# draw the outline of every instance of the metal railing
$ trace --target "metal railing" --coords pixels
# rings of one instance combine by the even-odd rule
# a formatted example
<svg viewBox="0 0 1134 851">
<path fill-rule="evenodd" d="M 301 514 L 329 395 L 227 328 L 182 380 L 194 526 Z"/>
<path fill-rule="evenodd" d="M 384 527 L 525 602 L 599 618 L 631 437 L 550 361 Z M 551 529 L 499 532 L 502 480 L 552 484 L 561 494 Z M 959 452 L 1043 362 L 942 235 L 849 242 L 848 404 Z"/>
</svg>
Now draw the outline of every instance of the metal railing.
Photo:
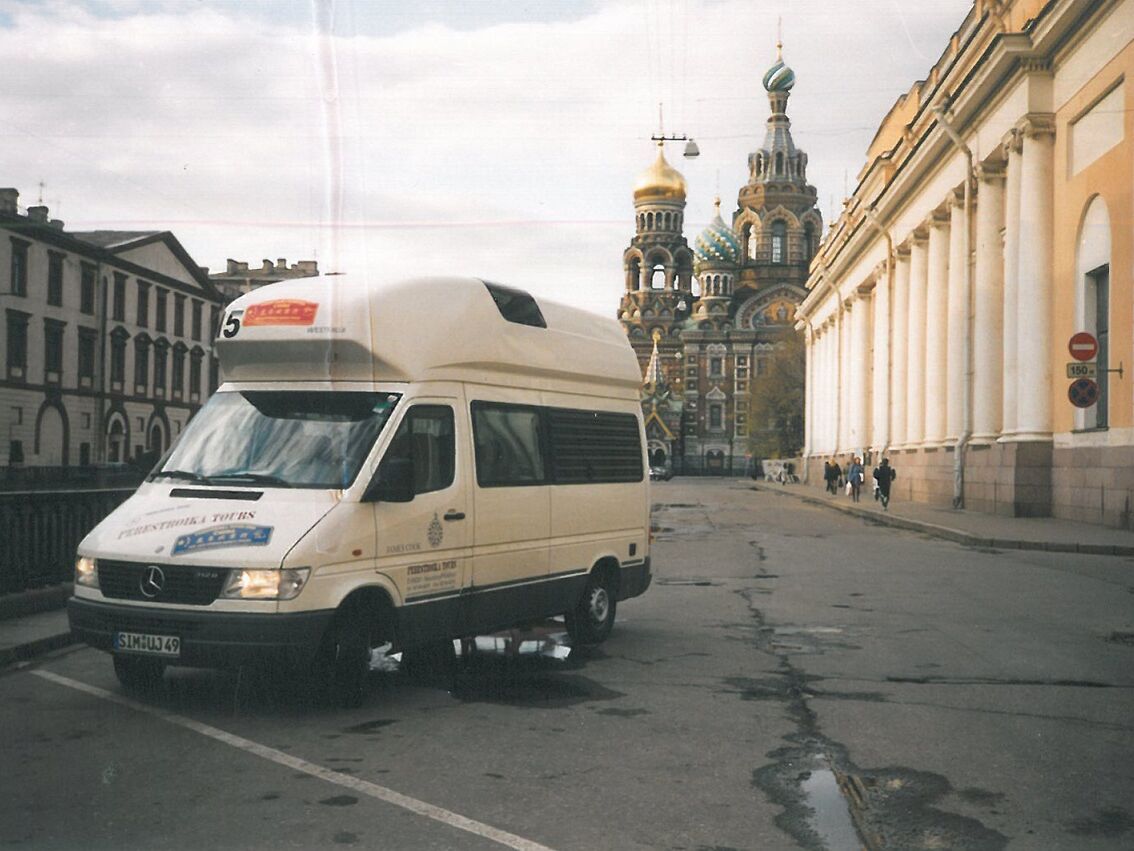
<svg viewBox="0 0 1134 851">
<path fill-rule="evenodd" d="M 0 594 L 12 593 L 72 580 L 76 549 L 80 541 L 98 522 L 129 497 L 134 486 L 96 489 L 42 490 L 0 492 Z"/>
</svg>

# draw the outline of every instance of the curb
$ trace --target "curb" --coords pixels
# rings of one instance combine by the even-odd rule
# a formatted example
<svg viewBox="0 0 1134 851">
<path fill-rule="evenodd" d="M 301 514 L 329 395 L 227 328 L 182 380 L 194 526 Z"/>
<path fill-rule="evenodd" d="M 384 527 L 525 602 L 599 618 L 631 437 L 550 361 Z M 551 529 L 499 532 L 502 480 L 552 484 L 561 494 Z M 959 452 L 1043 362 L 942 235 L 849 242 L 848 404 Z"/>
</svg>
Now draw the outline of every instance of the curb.
<svg viewBox="0 0 1134 851">
<path fill-rule="evenodd" d="M 65 633 L 55 634 L 14 646 L 0 649 L 0 668 L 6 667 L 14 663 L 29 661 L 35 657 L 54 650 L 64 648 L 76 642 L 69 630 Z"/>
<path fill-rule="evenodd" d="M 824 499 L 759 483 L 751 485 L 752 489 L 792 497 L 808 504 L 820 506 L 889 526 L 920 532 L 967 546 L 984 548 L 1030 550 L 1100 555 L 1134 556 L 1134 546 L 1099 544 L 1048 542 L 983 537 L 960 530 L 849 505 L 843 505 Z"/>
</svg>

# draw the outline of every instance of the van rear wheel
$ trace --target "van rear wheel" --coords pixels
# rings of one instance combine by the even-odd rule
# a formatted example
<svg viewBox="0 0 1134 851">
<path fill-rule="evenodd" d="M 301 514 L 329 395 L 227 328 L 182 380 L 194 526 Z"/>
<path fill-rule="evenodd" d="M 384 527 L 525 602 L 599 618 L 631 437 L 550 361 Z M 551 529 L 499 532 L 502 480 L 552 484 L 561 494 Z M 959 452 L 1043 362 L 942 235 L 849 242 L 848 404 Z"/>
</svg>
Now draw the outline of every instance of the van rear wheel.
<svg viewBox="0 0 1134 851">
<path fill-rule="evenodd" d="M 114 655 L 113 660 L 115 673 L 121 685 L 128 690 L 135 691 L 144 691 L 153 690 L 161 683 L 166 664 L 163 660 L 150 658 L 119 655 Z"/>
<path fill-rule="evenodd" d="M 616 596 L 608 575 L 604 573 L 591 573 L 580 599 L 574 610 L 566 614 L 565 623 L 573 644 L 581 646 L 600 644 L 608 637 L 612 630 L 616 614 Z"/>
</svg>

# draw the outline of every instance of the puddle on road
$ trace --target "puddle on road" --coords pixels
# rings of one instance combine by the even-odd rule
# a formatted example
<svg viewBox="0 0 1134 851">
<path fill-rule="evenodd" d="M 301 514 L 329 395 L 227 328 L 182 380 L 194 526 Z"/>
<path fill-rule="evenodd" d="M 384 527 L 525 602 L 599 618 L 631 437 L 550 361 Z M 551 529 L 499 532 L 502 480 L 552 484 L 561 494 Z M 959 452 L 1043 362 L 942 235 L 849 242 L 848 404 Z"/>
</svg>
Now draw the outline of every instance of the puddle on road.
<svg viewBox="0 0 1134 851">
<path fill-rule="evenodd" d="M 800 788 L 805 805 L 811 809 L 810 825 L 822 840 L 827 851 L 857 851 L 864 847 L 857 833 L 837 775 L 830 767 L 822 767 L 813 770 L 801 778 Z"/>
</svg>

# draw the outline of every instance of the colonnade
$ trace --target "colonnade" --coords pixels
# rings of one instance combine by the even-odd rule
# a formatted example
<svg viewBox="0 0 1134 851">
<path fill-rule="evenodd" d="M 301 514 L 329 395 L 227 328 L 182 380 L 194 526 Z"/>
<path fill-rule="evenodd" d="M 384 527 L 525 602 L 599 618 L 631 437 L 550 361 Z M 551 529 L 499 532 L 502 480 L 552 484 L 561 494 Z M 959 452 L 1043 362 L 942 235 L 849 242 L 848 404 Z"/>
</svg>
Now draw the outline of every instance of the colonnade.
<svg viewBox="0 0 1134 851">
<path fill-rule="evenodd" d="M 860 282 L 820 272 L 815 286 L 826 287 L 826 299 L 816 302 L 824 320 L 809 323 L 807 371 L 807 454 L 821 455 L 952 446 L 966 436 L 976 443 L 1051 439 L 1051 370 L 1054 123 L 1049 113 L 1028 114 L 1011 130 L 997 152 L 974 168 L 971 209 L 965 210 L 963 185 L 940 198 L 926 217 L 904 233 L 886 233 L 895 250 Z"/>
</svg>

